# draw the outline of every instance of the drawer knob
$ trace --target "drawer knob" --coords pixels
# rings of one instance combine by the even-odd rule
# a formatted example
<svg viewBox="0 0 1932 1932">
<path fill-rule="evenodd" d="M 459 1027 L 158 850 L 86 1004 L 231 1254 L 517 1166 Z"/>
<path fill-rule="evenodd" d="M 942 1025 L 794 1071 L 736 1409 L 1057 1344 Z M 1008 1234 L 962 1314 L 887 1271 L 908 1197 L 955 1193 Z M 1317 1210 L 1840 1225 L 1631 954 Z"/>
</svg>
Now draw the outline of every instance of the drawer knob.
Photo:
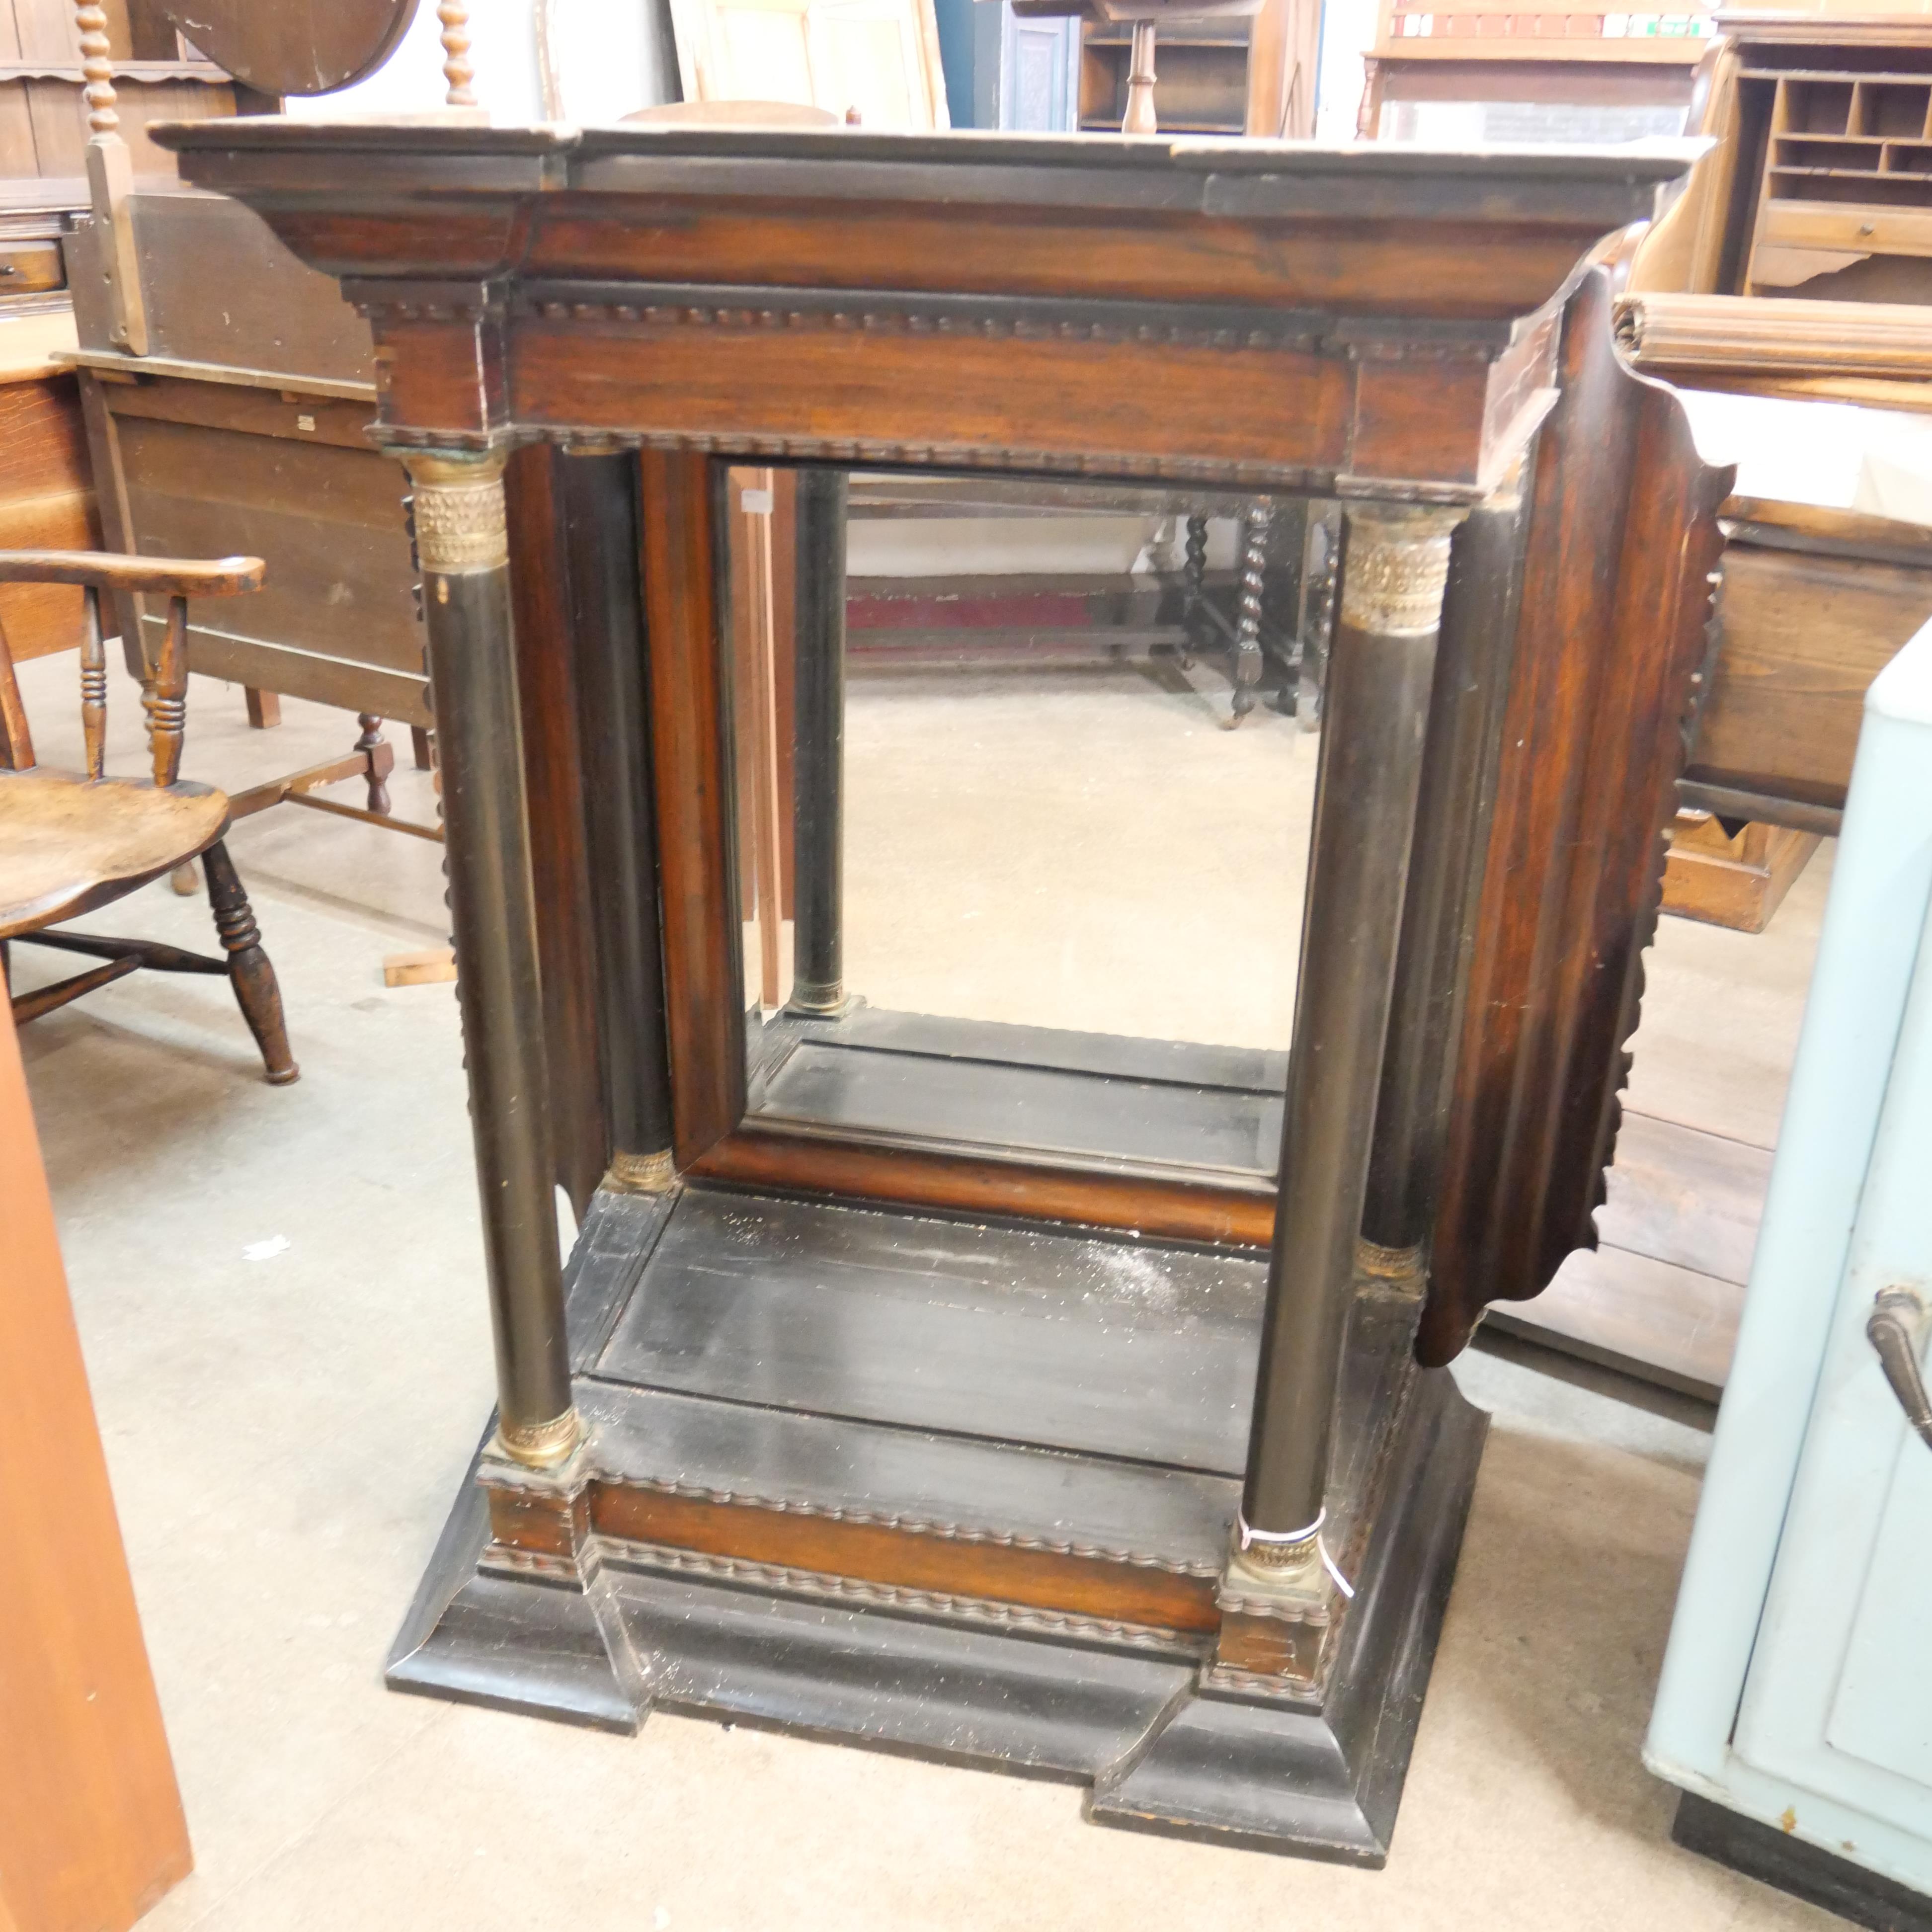
<svg viewBox="0 0 1932 1932">
<path fill-rule="evenodd" d="M 1928 1315 L 1925 1304 L 1917 1294 L 1902 1288 L 1888 1288 L 1878 1292 L 1866 1329 L 1888 1382 L 1914 1430 L 1928 1445 L 1932 1445 L 1932 1406 L 1921 1370 L 1919 1358 Z"/>
<path fill-rule="evenodd" d="M 1868 222 L 1859 224 L 1856 232 L 1861 236 L 1868 236 L 1873 235 L 1875 231 L 1874 224 Z"/>
</svg>

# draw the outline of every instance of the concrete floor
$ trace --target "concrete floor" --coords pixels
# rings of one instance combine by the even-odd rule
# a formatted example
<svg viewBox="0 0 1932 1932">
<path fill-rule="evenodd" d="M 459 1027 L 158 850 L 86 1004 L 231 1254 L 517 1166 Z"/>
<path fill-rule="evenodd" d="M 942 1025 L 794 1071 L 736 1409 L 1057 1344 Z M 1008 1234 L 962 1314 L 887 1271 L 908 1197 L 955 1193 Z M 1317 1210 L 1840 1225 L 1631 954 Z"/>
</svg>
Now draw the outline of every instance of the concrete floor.
<svg viewBox="0 0 1932 1932">
<path fill-rule="evenodd" d="M 127 1545 L 196 1850 L 197 1873 L 143 1922 L 156 1932 L 293 1932 L 293 1928 L 812 1928 L 1190 1927 L 1327 1928 L 1796 1928 L 1838 1922 L 1675 1850 L 1666 1838 L 1672 1797 L 1637 1758 L 1708 1442 L 1689 1408 L 1633 1406 L 1491 1354 L 1471 1353 L 1458 1377 L 1496 1416 L 1388 1869 L 1372 1875 L 1085 1827 L 1076 1790 L 658 1715 L 632 1741 L 386 1694 L 380 1664 L 489 1408 L 491 1375 L 452 989 L 382 988 L 382 955 L 441 938 L 440 856 L 430 845 L 285 807 L 239 826 L 230 842 L 282 980 L 302 1082 L 272 1090 L 220 982 L 140 974 L 27 1030 L 28 1070 Z M 1761 939 L 1665 922 L 1635 1079 L 1648 1108 L 1708 1126 L 1775 1118 L 1823 895 L 1816 867 Z M 187 768 L 233 788 L 327 755 L 353 736 L 346 716 L 290 703 L 278 733 L 248 733 L 238 692 L 196 682 Z M 1170 762 L 1124 774 L 1166 792 L 1194 849 L 1245 838 L 1240 814 L 1189 814 L 1228 760 L 1259 750 L 1202 729 L 1178 696 Z M 158 885 L 96 919 L 104 927 L 202 944 L 207 906 Z M 44 758 L 74 756 L 72 661 L 25 668 Z M 136 707 L 116 689 L 120 767 L 137 770 Z M 427 781 L 399 773 L 397 808 L 427 814 Z M 1198 998 L 1222 977 L 1214 951 L 1195 945 Z M 1034 727 L 1010 705 L 996 723 L 1015 745 Z M 20 950 L 20 980 L 52 976 Z"/>
</svg>

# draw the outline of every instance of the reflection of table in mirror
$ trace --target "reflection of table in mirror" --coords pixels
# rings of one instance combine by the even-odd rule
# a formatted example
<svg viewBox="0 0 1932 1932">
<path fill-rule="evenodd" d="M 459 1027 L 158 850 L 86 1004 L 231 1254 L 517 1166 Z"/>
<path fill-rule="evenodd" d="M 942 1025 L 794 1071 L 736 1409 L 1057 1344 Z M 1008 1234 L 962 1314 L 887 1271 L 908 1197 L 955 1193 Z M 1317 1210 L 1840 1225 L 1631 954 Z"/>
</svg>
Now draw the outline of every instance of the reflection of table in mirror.
<svg viewBox="0 0 1932 1932">
<path fill-rule="evenodd" d="M 175 134 L 190 178 L 242 196 L 369 314 L 384 372 L 380 434 L 412 472 L 499 1375 L 499 1418 L 391 1661 L 394 1684 L 628 1730 L 655 1702 L 1077 1779 L 1096 1818 L 1374 1862 L 1384 1854 L 1474 1477 L 1481 1426 L 1440 1368 L 1492 1296 L 1532 1294 L 1588 1229 L 1607 1153 L 1704 625 L 1724 477 L 1699 464 L 1672 398 L 1617 364 L 1604 278 L 1573 266 L 1684 165 L 1682 155 L 1580 152 L 1535 158 L 708 131 L 254 126 Z M 839 472 L 998 473 L 1345 504 L 1340 608 L 1330 652 L 1286 1061 L 1190 1087 L 1225 1145 L 1201 1152 L 1135 1082 L 1130 1036 L 1006 1038 L 944 1132 L 915 1108 L 885 1124 L 759 1114 L 748 1070 L 734 664 L 730 568 L 728 471 L 800 467 L 798 523 L 838 527 Z M 867 891 L 831 810 L 850 711 L 830 574 L 794 587 L 794 924 L 809 929 L 782 1025 L 835 1026 L 848 974 L 806 901 L 837 882 L 848 926 Z M 592 1108 L 611 1162 L 564 1285 L 553 1240 L 551 1117 Z M 1126 1133 L 1028 1138 L 1019 1090 L 1094 1054 Z M 1280 1174 L 1238 1164 L 1280 1107 Z M 547 880 L 540 962 L 531 853 Z"/>
</svg>

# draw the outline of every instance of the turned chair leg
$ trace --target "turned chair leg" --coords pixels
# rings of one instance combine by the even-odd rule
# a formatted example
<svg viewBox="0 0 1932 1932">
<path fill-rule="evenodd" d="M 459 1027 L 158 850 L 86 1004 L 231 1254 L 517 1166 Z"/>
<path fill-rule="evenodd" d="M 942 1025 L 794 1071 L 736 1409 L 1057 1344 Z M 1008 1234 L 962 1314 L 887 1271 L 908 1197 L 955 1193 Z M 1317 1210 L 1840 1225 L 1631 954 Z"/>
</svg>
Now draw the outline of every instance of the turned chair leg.
<svg viewBox="0 0 1932 1932">
<path fill-rule="evenodd" d="M 223 842 L 208 847 L 202 856 L 220 940 L 229 955 L 229 974 L 238 1003 L 261 1051 L 269 1084 L 286 1084 L 298 1078 L 300 1070 L 292 1058 L 286 1036 L 279 989 L 273 968 L 260 944 L 260 938 L 248 898 Z"/>
<path fill-rule="evenodd" d="M 387 816 L 392 809 L 386 781 L 394 768 L 394 753 L 380 732 L 381 716 L 362 712 L 357 718 L 362 732 L 352 749 L 367 759 L 368 810 Z"/>
</svg>

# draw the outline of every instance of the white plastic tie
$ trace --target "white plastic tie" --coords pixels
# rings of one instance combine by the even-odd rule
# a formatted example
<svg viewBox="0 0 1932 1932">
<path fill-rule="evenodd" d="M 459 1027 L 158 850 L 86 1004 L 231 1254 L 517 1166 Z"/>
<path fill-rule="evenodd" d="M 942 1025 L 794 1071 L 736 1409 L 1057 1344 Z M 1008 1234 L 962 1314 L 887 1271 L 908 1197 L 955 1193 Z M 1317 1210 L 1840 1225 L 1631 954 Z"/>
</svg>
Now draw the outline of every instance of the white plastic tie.
<svg viewBox="0 0 1932 1932">
<path fill-rule="evenodd" d="M 1238 1514 L 1238 1547 L 1244 1551 L 1257 1544 L 1282 1546 L 1305 1543 L 1313 1538 L 1317 1554 L 1327 1574 L 1346 1599 L 1353 1600 L 1355 1588 L 1345 1577 L 1327 1547 L 1321 1533 L 1326 1516 L 1325 1506 L 1311 1524 L 1291 1532 L 1268 1532 L 1253 1529 Z"/>
</svg>

